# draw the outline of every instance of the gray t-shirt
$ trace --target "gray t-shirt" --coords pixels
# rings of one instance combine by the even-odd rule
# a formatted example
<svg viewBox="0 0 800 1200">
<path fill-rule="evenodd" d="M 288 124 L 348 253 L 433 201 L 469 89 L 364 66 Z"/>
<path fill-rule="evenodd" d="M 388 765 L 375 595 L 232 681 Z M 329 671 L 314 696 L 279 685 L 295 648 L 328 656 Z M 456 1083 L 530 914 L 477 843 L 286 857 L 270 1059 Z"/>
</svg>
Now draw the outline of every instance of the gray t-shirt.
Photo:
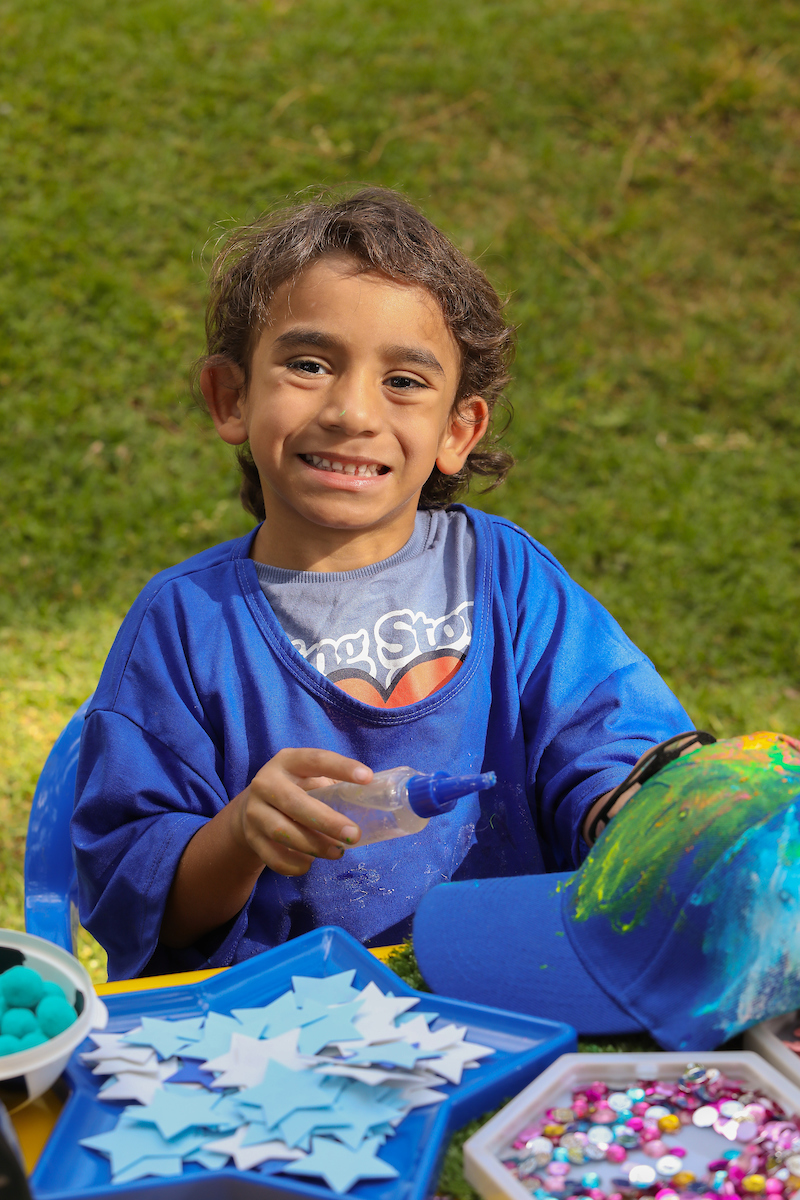
<svg viewBox="0 0 800 1200">
<path fill-rule="evenodd" d="M 299 572 L 255 563 L 261 588 L 293 645 L 309 663 L 355 698 L 380 707 L 397 707 L 414 703 L 437 691 L 460 667 L 471 641 L 475 575 L 475 538 L 467 516 L 461 511 L 424 510 L 417 512 L 413 535 L 403 548 L 388 559 L 348 572 Z"/>
</svg>

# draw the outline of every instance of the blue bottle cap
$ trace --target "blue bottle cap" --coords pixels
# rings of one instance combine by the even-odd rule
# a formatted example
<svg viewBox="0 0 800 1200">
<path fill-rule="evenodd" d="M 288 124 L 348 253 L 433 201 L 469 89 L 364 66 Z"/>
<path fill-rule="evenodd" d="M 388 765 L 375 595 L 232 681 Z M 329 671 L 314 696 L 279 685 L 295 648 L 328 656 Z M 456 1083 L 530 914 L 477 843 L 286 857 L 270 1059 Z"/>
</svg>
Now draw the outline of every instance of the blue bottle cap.
<svg viewBox="0 0 800 1200">
<path fill-rule="evenodd" d="M 448 776 L 446 772 L 437 772 L 432 775 L 417 775 L 409 779 L 407 786 L 408 802 L 415 814 L 426 819 L 450 811 L 455 807 L 457 800 L 463 796 L 495 786 L 497 777 L 493 771 L 477 775 L 457 777 Z"/>
</svg>

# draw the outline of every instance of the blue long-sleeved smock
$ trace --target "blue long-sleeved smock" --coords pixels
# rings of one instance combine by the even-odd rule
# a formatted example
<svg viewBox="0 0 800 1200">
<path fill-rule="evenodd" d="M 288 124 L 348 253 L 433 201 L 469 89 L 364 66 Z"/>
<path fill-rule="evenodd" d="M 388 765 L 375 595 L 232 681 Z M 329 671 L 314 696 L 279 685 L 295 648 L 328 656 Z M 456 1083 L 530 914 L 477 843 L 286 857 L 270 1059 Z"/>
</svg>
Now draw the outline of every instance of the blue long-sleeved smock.
<svg viewBox="0 0 800 1200">
<path fill-rule="evenodd" d="M 620 782 L 648 747 L 693 725 L 652 665 L 601 605 L 573 581 L 547 550 L 510 521 L 467 509 L 477 541 L 472 641 L 461 668 L 439 691 L 405 708 L 375 708 L 350 696 L 318 672 L 293 648 L 261 590 L 249 551 L 255 533 L 214 547 L 156 576 L 139 595 L 118 633 L 84 723 L 72 830 L 79 881 L 81 921 L 108 951 L 109 979 L 229 965 L 322 924 L 338 924 L 366 944 L 390 944 L 403 939 L 421 896 L 440 881 L 571 870 L 587 852 L 579 830 L 593 800 Z M 415 836 L 348 850 L 340 861 L 316 860 L 305 876 L 287 878 L 265 869 L 240 914 L 187 949 L 167 949 L 158 938 L 172 877 L 187 843 L 280 749 L 290 746 L 315 746 L 351 756 L 378 770 L 400 765 L 460 775 L 495 770 L 497 787 L 465 798 Z"/>
</svg>

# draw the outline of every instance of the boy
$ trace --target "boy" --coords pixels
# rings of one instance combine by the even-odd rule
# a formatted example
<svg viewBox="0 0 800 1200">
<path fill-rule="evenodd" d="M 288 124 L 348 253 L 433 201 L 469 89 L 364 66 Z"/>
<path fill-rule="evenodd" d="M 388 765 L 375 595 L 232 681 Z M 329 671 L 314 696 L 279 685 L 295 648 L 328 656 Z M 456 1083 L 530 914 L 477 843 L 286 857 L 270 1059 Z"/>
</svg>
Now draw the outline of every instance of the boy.
<svg viewBox="0 0 800 1200">
<path fill-rule="evenodd" d="M 645 749 L 692 724 L 652 667 L 609 617 L 531 537 L 506 521 L 449 504 L 473 473 L 503 478 L 511 461 L 486 435 L 506 378 L 512 340 L 499 299 L 482 273 L 402 197 L 370 188 L 340 202 L 307 204 L 239 231 L 215 264 L 200 387 L 218 434 L 239 449 L 243 503 L 261 522 L 249 536 L 204 552 L 150 581 L 122 625 L 84 724 L 73 833 L 81 892 L 81 919 L 109 952 L 109 978 L 228 965 L 321 924 L 339 924 L 369 945 L 402 941 L 421 895 L 444 880 L 536 873 L 579 865 L 591 816 Z M 399 765 L 462 774 L 494 769 L 498 785 L 432 821 L 420 835 L 357 849 L 359 830 L 306 792 L 330 780 L 369 781 L 372 771 Z"/>
</svg>

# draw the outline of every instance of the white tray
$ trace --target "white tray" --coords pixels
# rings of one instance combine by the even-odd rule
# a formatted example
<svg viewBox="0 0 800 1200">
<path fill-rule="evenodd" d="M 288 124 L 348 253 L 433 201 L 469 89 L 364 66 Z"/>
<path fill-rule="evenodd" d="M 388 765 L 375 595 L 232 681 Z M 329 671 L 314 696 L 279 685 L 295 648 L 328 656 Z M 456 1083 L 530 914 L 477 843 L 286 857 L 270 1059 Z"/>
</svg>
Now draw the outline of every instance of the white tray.
<svg viewBox="0 0 800 1200">
<path fill-rule="evenodd" d="M 800 1013 L 794 1012 L 773 1018 L 747 1030 L 744 1035 L 744 1044 L 746 1049 L 758 1053 L 786 1076 L 795 1086 L 800 1087 L 800 1056 L 786 1046 L 783 1039 L 796 1041 L 800 1039 L 793 1037 L 793 1029 L 800 1027 Z"/>
<path fill-rule="evenodd" d="M 629 1087 L 638 1079 L 676 1080 L 691 1062 L 719 1068 L 725 1075 L 742 1080 L 779 1102 L 787 1113 L 800 1113 L 800 1087 L 790 1082 L 755 1052 L 717 1052 L 570 1054 L 561 1056 L 464 1144 L 464 1173 L 467 1180 L 485 1200 L 531 1200 L 531 1194 L 503 1164 L 499 1156 L 505 1153 L 519 1130 L 548 1108 L 569 1104 L 574 1089 L 597 1080 Z M 722 1143 L 713 1131 L 685 1125 L 681 1130 L 678 1143 L 686 1148 L 685 1166 L 699 1176 Z M 620 1165 L 601 1162 L 587 1164 L 586 1170 L 596 1170 L 601 1177 L 601 1187 L 608 1191 L 607 1181 L 613 1176 L 620 1176 Z M 652 1160 L 641 1155 L 641 1161 L 653 1165 Z"/>
</svg>

